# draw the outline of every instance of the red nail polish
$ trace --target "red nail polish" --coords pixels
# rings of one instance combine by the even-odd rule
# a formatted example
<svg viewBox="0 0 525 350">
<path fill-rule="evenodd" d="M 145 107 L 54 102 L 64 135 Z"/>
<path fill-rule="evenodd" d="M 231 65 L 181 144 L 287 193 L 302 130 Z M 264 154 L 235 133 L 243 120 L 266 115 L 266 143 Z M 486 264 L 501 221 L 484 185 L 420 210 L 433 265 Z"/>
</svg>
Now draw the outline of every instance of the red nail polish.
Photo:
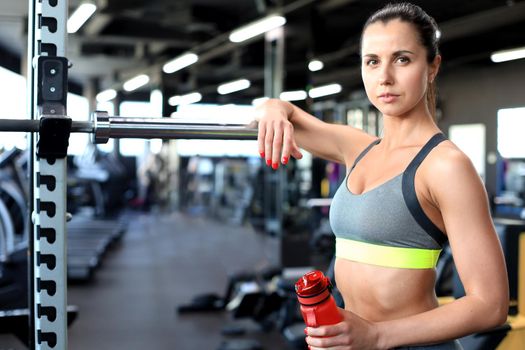
<svg viewBox="0 0 525 350">
<path fill-rule="evenodd" d="M 307 328 L 305 328 L 304 331 L 305 335 L 308 335 Z"/>
<path fill-rule="evenodd" d="M 289 160 L 289 158 L 288 157 L 283 157 L 282 162 L 285 166 L 288 162 Z"/>
<path fill-rule="evenodd" d="M 261 158 L 265 158 L 265 152 L 260 152 L 260 154 Z"/>
<path fill-rule="evenodd" d="M 270 160 L 266 160 L 267 167 L 268 165 L 269 167 L 272 163 L 271 158 Z"/>
<path fill-rule="evenodd" d="M 273 169 L 276 170 L 277 170 L 277 169 L 279 166 L 279 164 L 277 163 L 273 163 L 272 166 Z"/>
</svg>

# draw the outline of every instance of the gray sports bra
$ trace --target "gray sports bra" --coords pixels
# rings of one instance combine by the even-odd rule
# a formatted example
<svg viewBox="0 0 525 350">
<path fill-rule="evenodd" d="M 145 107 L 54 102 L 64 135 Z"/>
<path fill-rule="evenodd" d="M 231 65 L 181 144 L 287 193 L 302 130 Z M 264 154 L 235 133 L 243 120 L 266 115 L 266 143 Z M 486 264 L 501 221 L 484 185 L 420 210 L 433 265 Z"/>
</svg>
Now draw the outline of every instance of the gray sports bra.
<svg viewBox="0 0 525 350">
<path fill-rule="evenodd" d="M 447 240 L 446 236 L 424 213 L 417 198 L 414 185 L 415 174 L 418 167 L 432 149 L 447 138 L 441 133 L 435 135 L 427 142 L 408 166 L 405 171 L 379 186 L 359 195 L 351 193 L 346 185 L 348 177 L 357 164 L 373 146 L 377 145 L 381 140 L 379 139 L 370 144 L 358 157 L 334 196 L 330 211 L 330 223 L 336 238 L 336 257 L 380 266 L 400 268 L 432 268 L 436 265 L 442 246 Z"/>
</svg>

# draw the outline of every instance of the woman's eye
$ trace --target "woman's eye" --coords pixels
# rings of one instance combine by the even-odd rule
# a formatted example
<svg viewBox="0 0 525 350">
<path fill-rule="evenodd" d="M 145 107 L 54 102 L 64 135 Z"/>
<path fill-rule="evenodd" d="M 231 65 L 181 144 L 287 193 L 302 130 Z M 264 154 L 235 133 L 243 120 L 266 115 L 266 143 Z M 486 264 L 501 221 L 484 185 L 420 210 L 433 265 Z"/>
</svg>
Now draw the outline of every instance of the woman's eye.
<svg viewBox="0 0 525 350">
<path fill-rule="evenodd" d="M 377 64 L 377 60 L 373 59 L 370 59 L 366 61 L 366 65 L 369 66 L 375 65 Z"/>
<path fill-rule="evenodd" d="M 403 56 L 399 56 L 401 57 L 398 57 L 396 61 L 397 61 L 401 63 L 408 63 L 410 61 L 409 58 Z"/>
</svg>

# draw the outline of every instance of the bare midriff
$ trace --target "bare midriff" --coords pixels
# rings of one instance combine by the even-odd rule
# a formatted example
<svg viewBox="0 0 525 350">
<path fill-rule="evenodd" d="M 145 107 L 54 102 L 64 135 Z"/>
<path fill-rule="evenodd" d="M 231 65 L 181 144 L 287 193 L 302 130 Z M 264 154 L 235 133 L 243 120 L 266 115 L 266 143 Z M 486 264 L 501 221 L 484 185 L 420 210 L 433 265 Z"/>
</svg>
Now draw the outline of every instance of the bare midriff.
<svg viewBox="0 0 525 350">
<path fill-rule="evenodd" d="M 438 303 L 434 290 L 436 276 L 434 269 L 406 269 L 392 268 L 360 263 L 345 259 L 337 258 L 335 264 L 335 277 L 337 286 L 343 297 L 346 309 L 371 322 L 387 321 L 417 314 L 436 308 Z"/>
</svg>

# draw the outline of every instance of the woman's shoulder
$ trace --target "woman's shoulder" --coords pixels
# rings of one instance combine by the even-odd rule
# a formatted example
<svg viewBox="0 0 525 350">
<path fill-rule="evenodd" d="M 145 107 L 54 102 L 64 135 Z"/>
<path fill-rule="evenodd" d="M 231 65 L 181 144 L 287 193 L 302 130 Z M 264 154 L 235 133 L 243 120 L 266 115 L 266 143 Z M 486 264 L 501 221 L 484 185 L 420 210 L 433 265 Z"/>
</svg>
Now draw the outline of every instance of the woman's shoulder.
<svg viewBox="0 0 525 350">
<path fill-rule="evenodd" d="M 445 140 L 435 147 L 430 153 L 424 163 L 426 169 L 425 173 L 435 180 L 442 184 L 448 181 L 461 180 L 469 179 L 473 176 L 478 176 L 474 166 L 471 160 L 459 147 L 449 140 Z"/>
<path fill-rule="evenodd" d="M 472 163 L 469 157 L 455 144 L 451 141 L 447 139 L 436 146 L 434 150 L 429 154 L 428 159 L 429 164 L 436 170 L 447 171 L 458 168 L 459 167 L 468 165 Z"/>
<path fill-rule="evenodd" d="M 429 155 L 424 174 L 421 178 L 425 184 L 426 192 L 429 196 L 433 205 L 440 210 L 443 217 L 448 216 L 449 218 L 455 215 L 458 220 L 463 219 L 457 216 L 465 215 L 465 211 L 469 213 L 468 215 L 475 215 L 477 220 L 488 214 L 487 195 L 483 181 L 469 157 L 455 145 L 450 141 L 446 140 L 439 145 Z"/>
</svg>

